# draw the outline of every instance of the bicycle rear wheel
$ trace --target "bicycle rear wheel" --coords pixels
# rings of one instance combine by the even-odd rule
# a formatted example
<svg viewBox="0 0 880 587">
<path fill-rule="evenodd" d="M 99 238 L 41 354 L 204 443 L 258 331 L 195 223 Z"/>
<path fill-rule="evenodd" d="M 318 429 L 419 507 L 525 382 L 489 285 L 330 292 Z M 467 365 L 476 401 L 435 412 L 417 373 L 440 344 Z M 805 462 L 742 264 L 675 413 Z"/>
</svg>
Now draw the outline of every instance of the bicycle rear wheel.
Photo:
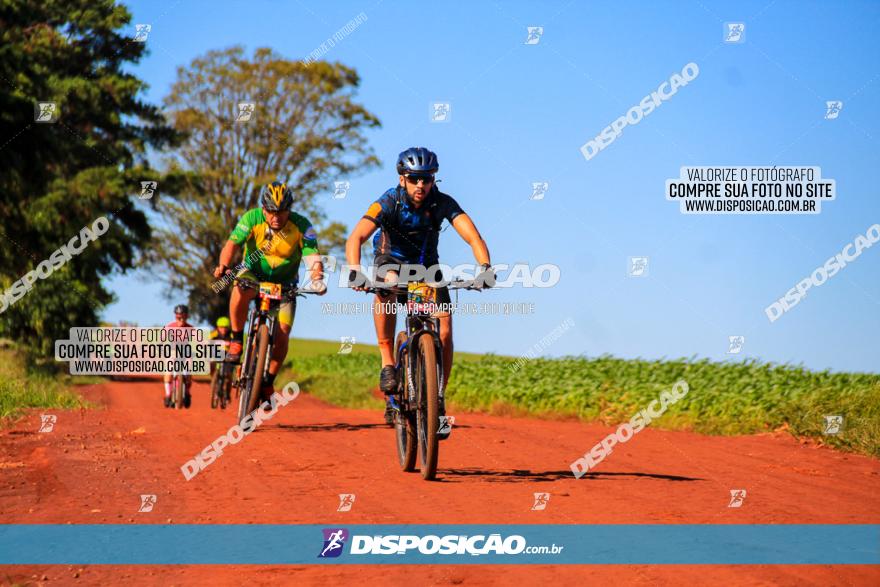
<svg viewBox="0 0 880 587">
<path fill-rule="evenodd" d="M 418 444 L 416 430 L 416 421 L 411 411 L 403 411 L 404 397 L 398 400 L 401 410 L 395 414 L 395 427 L 396 445 L 401 469 L 406 472 L 414 471 Z M 403 351 L 405 356 L 401 357 L 401 348 L 407 337 L 405 332 L 399 332 L 397 338 L 395 346 L 395 362 L 401 366 L 401 370 L 398 374 L 398 379 L 402 378 L 399 388 L 404 390 L 405 398 L 407 386 L 408 349 Z"/>
<path fill-rule="evenodd" d="M 419 450 L 422 477 L 426 480 L 433 480 L 436 476 L 439 449 L 437 432 L 439 421 L 439 371 L 433 337 L 424 335 L 419 338 L 415 383 L 418 388 L 417 393 L 417 426 Z"/>
</svg>

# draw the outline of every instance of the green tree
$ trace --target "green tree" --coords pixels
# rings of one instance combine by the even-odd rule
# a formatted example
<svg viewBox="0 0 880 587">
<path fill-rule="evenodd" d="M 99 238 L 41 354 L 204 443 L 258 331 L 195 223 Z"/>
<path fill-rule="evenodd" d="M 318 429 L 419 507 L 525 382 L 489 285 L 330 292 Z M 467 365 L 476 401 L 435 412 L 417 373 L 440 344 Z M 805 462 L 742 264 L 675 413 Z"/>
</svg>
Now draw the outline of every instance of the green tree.
<svg viewBox="0 0 880 587">
<path fill-rule="evenodd" d="M 179 135 L 166 123 L 158 108 L 139 99 L 147 84 L 122 69 L 141 60 L 146 44 L 135 41 L 128 10 L 110 0 L 75 0 L 32 2 L 21 0 L 0 0 L 0 239 L 0 287 L 3 291 L 102 215 L 110 221 L 109 231 L 45 279 L 37 281 L 30 292 L 0 313 L 0 335 L 22 341 L 33 353 L 52 356 L 55 338 L 66 338 L 70 326 L 96 326 L 101 309 L 113 300 L 113 295 L 100 284 L 103 277 L 135 266 L 141 250 L 151 237 L 146 215 L 131 203 L 142 179 L 160 179 L 145 160 L 147 148 L 161 149 L 174 144 Z M 54 102 L 58 116 L 55 123 L 34 122 L 37 102 Z"/>
<path fill-rule="evenodd" d="M 273 180 L 285 181 L 294 193 L 294 210 L 310 219 L 317 228 L 322 253 L 338 250 L 344 242 L 345 227 L 338 223 L 328 223 L 318 201 L 320 196 L 331 197 L 333 182 L 379 164 L 363 133 L 368 129 L 381 126 L 377 118 L 354 100 L 360 79 L 355 70 L 339 63 L 313 62 L 309 64 L 285 59 L 268 48 L 258 48 L 250 59 L 239 46 L 209 52 L 181 68 L 165 104 L 174 127 L 188 138 L 168 162 L 168 169 L 184 179 L 176 194 L 163 194 L 158 207 L 162 219 L 147 262 L 169 285 L 169 291 L 187 291 L 192 314 L 208 320 L 228 312 L 225 297 L 213 293 L 211 274 L 232 228 L 245 211 L 258 205 L 259 188 Z M 247 121 L 241 118 L 240 104 L 255 105 Z"/>
</svg>

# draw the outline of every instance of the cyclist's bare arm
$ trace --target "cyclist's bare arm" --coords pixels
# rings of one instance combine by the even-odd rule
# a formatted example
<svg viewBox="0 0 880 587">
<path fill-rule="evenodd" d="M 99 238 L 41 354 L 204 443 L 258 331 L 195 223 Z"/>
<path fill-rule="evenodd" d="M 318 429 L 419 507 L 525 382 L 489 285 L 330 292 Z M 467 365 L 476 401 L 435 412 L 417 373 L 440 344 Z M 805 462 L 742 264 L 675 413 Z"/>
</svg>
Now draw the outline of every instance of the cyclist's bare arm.
<svg viewBox="0 0 880 587">
<path fill-rule="evenodd" d="M 219 264 L 215 269 L 213 274 L 215 278 L 221 278 L 232 265 L 234 259 L 239 253 L 242 247 L 229 239 L 221 251 Z"/>
<path fill-rule="evenodd" d="M 346 243 L 346 259 L 349 266 L 356 267 L 360 266 L 361 256 L 361 248 L 364 242 L 366 242 L 379 226 L 373 222 L 363 217 L 355 226 Z"/>
<path fill-rule="evenodd" d="M 377 224 L 363 217 L 355 226 L 346 243 L 346 259 L 349 268 L 360 271 L 361 255 L 361 247 L 371 236 L 378 228 Z M 355 291 L 364 291 L 363 287 L 355 287 Z"/>
<path fill-rule="evenodd" d="M 491 265 L 489 250 L 486 244 L 473 222 L 467 214 L 460 214 L 452 220 L 452 225 L 461 237 L 472 249 L 476 261 L 481 265 Z"/>
</svg>

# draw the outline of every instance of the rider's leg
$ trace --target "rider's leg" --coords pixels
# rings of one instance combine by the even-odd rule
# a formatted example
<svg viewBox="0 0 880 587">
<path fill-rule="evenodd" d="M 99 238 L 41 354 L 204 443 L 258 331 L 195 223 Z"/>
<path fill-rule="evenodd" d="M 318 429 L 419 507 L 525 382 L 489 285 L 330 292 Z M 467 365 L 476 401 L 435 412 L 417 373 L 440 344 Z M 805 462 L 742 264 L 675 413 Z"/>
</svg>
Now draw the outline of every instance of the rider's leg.
<svg viewBox="0 0 880 587">
<path fill-rule="evenodd" d="M 380 373 L 379 389 L 389 395 L 396 390 L 398 383 L 398 375 L 395 368 L 394 353 L 394 341 L 396 322 L 396 309 L 394 305 L 397 300 L 397 295 L 390 294 L 382 296 L 376 295 L 373 315 L 382 367 Z M 376 269 L 375 273 L 376 281 L 391 284 L 397 284 L 399 271 L 399 265 L 394 263 L 393 258 L 380 256 L 375 259 Z M 391 424 L 391 408 L 387 406 L 385 417 L 387 423 Z"/>
<path fill-rule="evenodd" d="M 251 300 L 255 297 L 257 292 L 252 289 L 246 289 L 239 287 L 233 287 L 231 294 L 229 310 L 231 326 L 231 332 L 240 332 L 244 330 L 246 324 L 248 306 Z"/>
<path fill-rule="evenodd" d="M 233 362 L 237 361 L 240 357 L 242 351 L 243 339 L 243 332 L 246 325 L 248 307 L 251 300 L 255 297 L 257 292 L 252 289 L 245 289 L 238 287 L 233 287 L 231 293 L 229 311 L 231 326 L 231 339 L 228 353 Z"/>
<path fill-rule="evenodd" d="M 394 365 L 394 336 L 396 324 L 396 315 L 392 308 L 394 301 L 394 297 L 390 296 L 383 298 L 377 294 L 375 297 L 374 323 L 381 357 L 382 366 Z"/>
<path fill-rule="evenodd" d="M 443 388 L 445 389 L 451 373 L 453 361 L 453 344 L 452 321 L 452 317 L 450 313 L 446 312 L 436 314 L 439 319 L 440 330 L 439 334 L 442 347 L 443 377 Z"/>
<path fill-rule="evenodd" d="M 381 296 L 377 294 L 374 300 L 374 321 L 380 353 L 382 368 L 394 364 L 394 341 L 396 322 L 396 313 L 392 307 L 397 298 L 393 295 Z M 397 282 L 399 273 L 395 269 L 395 264 L 387 263 L 388 259 L 380 258 L 376 260 L 377 264 L 381 263 L 375 271 L 377 282 L 393 284 Z"/>
<path fill-rule="evenodd" d="M 379 389 L 386 394 L 394 393 L 398 385 L 398 375 L 396 371 L 394 357 L 394 335 L 396 323 L 396 315 L 393 308 L 395 296 L 381 297 L 377 295 L 375 299 L 376 308 L 374 312 L 374 320 L 380 352 L 382 365 L 379 380 Z M 386 421 L 390 421 L 390 411 L 386 408 Z"/>
<path fill-rule="evenodd" d="M 164 382 L 164 390 L 166 398 L 170 398 L 172 393 L 172 377 L 170 373 L 166 373 L 163 378 Z"/>
<path fill-rule="evenodd" d="M 270 358 L 268 370 L 268 378 L 263 383 L 263 400 L 269 399 L 274 391 L 274 380 L 286 358 L 289 347 L 289 339 L 292 329 L 296 306 L 294 302 L 284 302 L 279 309 L 277 319 L 277 328 L 274 336 L 272 354 Z"/>
</svg>

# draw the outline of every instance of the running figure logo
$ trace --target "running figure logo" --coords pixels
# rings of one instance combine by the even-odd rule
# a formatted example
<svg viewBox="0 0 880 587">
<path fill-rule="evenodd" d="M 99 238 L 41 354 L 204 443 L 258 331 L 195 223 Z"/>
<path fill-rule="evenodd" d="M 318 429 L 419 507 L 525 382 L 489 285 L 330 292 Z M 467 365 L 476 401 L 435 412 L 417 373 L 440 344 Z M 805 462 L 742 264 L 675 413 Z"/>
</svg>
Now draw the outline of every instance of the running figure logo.
<svg viewBox="0 0 880 587">
<path fill-rule="evenodd" d="M 437 432 L 439 434 L 445 434 L 447 435 L 451 433 L 455 420 L 455 416 L 439 416 L 439 424 Z"/>
<path fill-rule="evenodd" d="M 151 512 L 157 500 L 157 495 L 152 495 L 144 494 L 140 496 L 141 498 L 141 504 L 137 512 Z"/>
<path fill-rule="evenodd" d="M 449 122 L 451 119 L 451 103 L 432 103 L 431 106 L 430 118 L 431 122 Z"/>
<path fill-rule="evenodd" d="M 335 189 L 333 196 L 333 199 L 344 199 L 347 195 L 350 188 L 350 181 L 334 181 Z"/>
<path fill-rule="evenodd" d="M 646 276 L 648 272 L 648 257 L 629 257 L 628 270 L 628 275 L 631 277 L 639 277 Z"/>
<path fill-rule="evenodd" d="M 336 511 L 342 512 L 346 512 L 351 510 L 356 497 L 355 494 L 339 494 L 340 503 Z"/>
<path fill-rule="evenodd" d="M 823 434 L 828 435 L 834 435 L 839 434 L 843 426 L 844 420 L 843 415 L 830 415 L 828 416 L 824 416 L 825 424 L 823 431 Z"/>
<path fill-rule="evenodd" d="M 341 339 L 341 345 L 338 354 L 351 354 L 353 347 L 356 341 L 356 337 L 352 337 L 343 336 Z"/>
<path fill-rule="evenodd" d="M 237 116 L 235 122 L 248 122 L 251 118 L 254 112 L 255 108 L 255 103 L 238 103 L 238 109 L 239 111 Z"/>
<path fill-rule="evenodd" d="M 328 273 L 335 271 L 337 262 L 336 257 L 331 255 L 321 255 L 321 260 L 324 267 L 325 272 Z"/>
<path fill-rule="evenodd" d="M 57 119 L 58 110 L 56 102 L 38 102 L 35 109 L 35 122 L 42 123 L 54 123 Z"/>
<path fill-rule="evenodd" d="M 531 200 L 540 200 L 544 199 L 546 193 L 549 188 L 549 182 L 532 182 L 533 191 L 530 197 Z"/>
<path fill-rule="evenodd" d="M 826 113 L 824 117 L 827 120 L 837 119 L 842 109 L 843 105 L 842 101 L 838 101 L 826 101 Z"/>
<path fill-rule="evenodd" d="M 338 557 L 342 554 L 344 544 L 349 536 L 348 530 L 341 528 L 326 528 L 322 530 L 324 537 L 323 548 L 318 557 L 321 558 L 333 558 Z"/>
<path fill-rule="evenodd" d="M 136 30 L 135 35 L 133 39 L 134 42 L 146 42 L 146 41 L 151 30 L 151 24 L 135 24 Z"/>
<path fill-rule="evenodd" d="M 152 198 L 156 189 L 158 185 L 156 181 L 141 181 L 141 193 L 138 197 L 143 200 Z"/>
<path fill-rule="evenodd" d="M 744 41 L 745 25 L 744 23 L 725 23 L 725 32 L 724 43 L 740 43 Z"/>
<path fill-rule="evenodd" d="M 534 503 L 531 509 L 532 511 L 541 510 L 545 510 L 550 498 L 550 493 L 534 493 Z"/>
<path fill-rule="evenodd" d="M 543 27 L 539 26 L 531 27 L 527 27 L 527 38 L 524 44 L 531 45 L 535 45 L 539 43 L 540 39 L 543 34 Z"/>
<path fill-rule="evenodd" d="M 743 503 L 746 496 L 746 490 L 742 489 L 734 489 L 730 490 L 731 497 L 730 502 L 728 506 L 730 508 L 739 508 Z"/>
<path fill-rule="evenodd" d="M 57 421 L 57 416 L 52 414 L 47 415 L 41 415 L 41 424 L 39 430 L 40 433 L 45 433 L 52 432 L 54 426 Z"/>
<path fill-rule="evenodd" d="M 728 354 L 739 354 L 742 350 L 744 345 L 745 337 L 742 335 L 729 335 L 729 343 Z"/>
</svg>

